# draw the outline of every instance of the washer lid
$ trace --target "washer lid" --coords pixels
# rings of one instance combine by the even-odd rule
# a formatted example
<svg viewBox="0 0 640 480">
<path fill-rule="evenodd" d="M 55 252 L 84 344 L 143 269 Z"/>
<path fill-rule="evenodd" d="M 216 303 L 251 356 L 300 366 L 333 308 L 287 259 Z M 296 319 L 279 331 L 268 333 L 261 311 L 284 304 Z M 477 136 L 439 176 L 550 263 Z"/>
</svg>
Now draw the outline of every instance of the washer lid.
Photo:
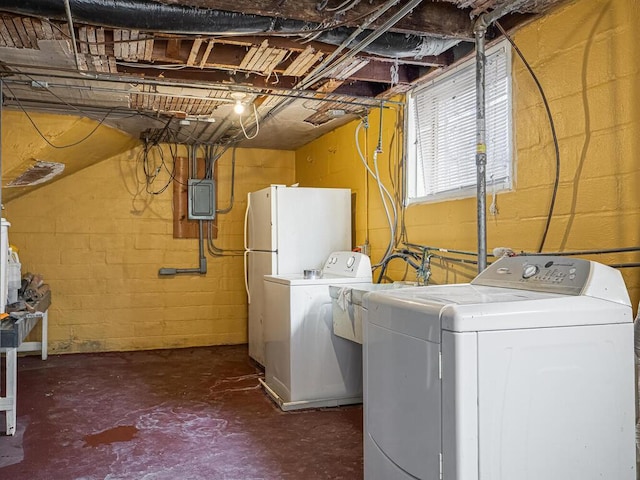
<svg viewBox="0 0 640 480">
<path fill-rule="evenodd" d="M 457 332 L 590 325 L 633 322 L 631 307 L 591 297 L 557 294 L 524 290 L 465 284 L 418 287 L 368 293 L 365 297 L 365 306 L 369 311 L 369 321 L 398 332 L 432 341 L 439 341 L 441 329 Z"/>
<path fill-rule="evenodd" d="M 417 308 L 421 305 L 428 305 L 431 309 L 436 305 L 443 307 L 450 304 L 457 304 L 461 305 L 474 304 L 514 302 L 536 299 L 542 299 L 560 297 L 566 297 L 566 295 L 511 289 L 497 287 L 479 286 L 468 284 L 455 284 L 451 285 L 413 287 L 373 292 L 365 296 L 365 307 L 368 301 L 384 301 L 381 297 L 388 297 L 389 301 L 403 303 L 407 302 L 412 304 L 412 308 Z"/>
<path fill-rule="evenodd" d="M 454 304 L 464 305 L 473 304 L 515 302 L 527 300 L 533 300 L 562 297 L 566 297 L 566 295 L 496 287 L 478 286 L 469 284 L 455 284 L 453 285 L 448 285 L 424 287 L 415 287 L 401 290 L 403 298 L 409 297 L 413 301 L 418 303 L 425 302 L 430 303 L 437 302 L 443 305 Z"/>
<path fill-rule="evenodd" d="M 524 298 L 520 301 L 510 301 L 480 304 L 450 304 L 444 307 L 440 313 L 442 329 L 457 332 L 468 332 L 541 328 L 565 327 L 627 323 L 632 323 L 633 319 L 631 307 L 618 303 L 587 296 L 559 295 L 548 294 L 546 298 Z"/>
</svg>

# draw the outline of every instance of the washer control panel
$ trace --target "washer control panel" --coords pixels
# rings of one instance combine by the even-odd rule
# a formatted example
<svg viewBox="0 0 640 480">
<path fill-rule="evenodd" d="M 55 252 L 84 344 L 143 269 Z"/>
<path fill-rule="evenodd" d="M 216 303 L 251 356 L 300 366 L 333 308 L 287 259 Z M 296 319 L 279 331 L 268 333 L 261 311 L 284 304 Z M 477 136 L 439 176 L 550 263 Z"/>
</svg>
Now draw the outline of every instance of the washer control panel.
<svg viewBox="0 0 640 480">
<path fill-rule="evenodd" d="M 580 295 L 588 282 L 591 270 L 591 262 L 583 259 L 551 256 L 539 256 L 526 256 L 504 257 L 498 260 L 477 276 L 471 283 L 475 285 L 482 285 L 531 290 L 544 292 Z"/>
<path fill-rule="evenodd" d="M 348 277 L 366 277 L 371 275 L 371 265 L 369 257 L 359 252 L 343 251 L 338 251 L 330 254 L 326 261 L 322 270 L 323 276 L 330 275 Z"/>
</svg>

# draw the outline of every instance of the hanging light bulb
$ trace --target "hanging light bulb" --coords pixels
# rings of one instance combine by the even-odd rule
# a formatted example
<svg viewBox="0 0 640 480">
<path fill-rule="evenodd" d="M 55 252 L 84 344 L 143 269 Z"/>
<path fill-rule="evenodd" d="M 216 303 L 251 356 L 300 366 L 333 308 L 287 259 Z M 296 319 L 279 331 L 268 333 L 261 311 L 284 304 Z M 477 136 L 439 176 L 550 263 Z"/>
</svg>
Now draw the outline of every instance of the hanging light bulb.
<svg viewBox="0 0 640 480">
<path fill-rule="evenodd" d="M 245 107 L 241 100 L 237 99 L 234 106 L 234 112 L 239 115 L 240 115 L 245 112 Z"/>
<path fill-rule="evenodd" d="M 247 95 L 243 92 L 232 92 L 230 96 L 235 100 L 235 103 L 233 109 L 236 114 L 241 115 L 245 110 L 245 106 L 243 102 L 246 96 Z"/>
</svg>

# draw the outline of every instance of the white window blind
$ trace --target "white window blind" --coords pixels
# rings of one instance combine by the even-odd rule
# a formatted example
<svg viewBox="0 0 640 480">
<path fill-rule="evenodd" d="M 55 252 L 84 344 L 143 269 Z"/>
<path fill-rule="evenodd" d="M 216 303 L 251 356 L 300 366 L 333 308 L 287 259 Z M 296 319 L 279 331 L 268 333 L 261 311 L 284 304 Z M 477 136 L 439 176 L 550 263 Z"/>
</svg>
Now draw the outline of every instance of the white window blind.
<svg viewBox="0 0 640 480">
<path fill-rule="evenodd" d="M 475 58 L 466 62 L 449 74 L 438 78 L 410 93 L 407 100 L 408 115 L 407 146 L 407 202 L 432 201 L 475 195 L 476 177 L 475 155 L 476 149 L 476 73 Z M 485 99 L 486 106 L 487 170 L 487 184 L 489 191 L 510 189 L 512 173 L 512 119 L 510 46 L 504 42 L 487 51 Z"/>
</svg>

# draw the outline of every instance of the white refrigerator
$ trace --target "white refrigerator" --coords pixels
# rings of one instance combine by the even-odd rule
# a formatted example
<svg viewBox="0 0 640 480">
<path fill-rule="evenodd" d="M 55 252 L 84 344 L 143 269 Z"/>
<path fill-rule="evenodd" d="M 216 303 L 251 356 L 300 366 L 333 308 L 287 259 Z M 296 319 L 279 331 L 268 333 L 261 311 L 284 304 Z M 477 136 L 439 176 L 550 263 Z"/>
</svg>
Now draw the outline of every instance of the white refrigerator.
<svg viewBox="0 0 640 480">
<path fill-rule="evenodd" d="M 281 185 L 275 185 L 249 194 L 245 218 L 245 282 L 248 298 L 248 334 L 249 356 L 261 365 L 265 363 L 264 342 L 263 338 L 264 312 L 263 276 L 301 273 L 306 269 L 320 269 L 331 252 L 351 249 L 351 191 L 347 189 L 286 187 Z"/>
</svg>

